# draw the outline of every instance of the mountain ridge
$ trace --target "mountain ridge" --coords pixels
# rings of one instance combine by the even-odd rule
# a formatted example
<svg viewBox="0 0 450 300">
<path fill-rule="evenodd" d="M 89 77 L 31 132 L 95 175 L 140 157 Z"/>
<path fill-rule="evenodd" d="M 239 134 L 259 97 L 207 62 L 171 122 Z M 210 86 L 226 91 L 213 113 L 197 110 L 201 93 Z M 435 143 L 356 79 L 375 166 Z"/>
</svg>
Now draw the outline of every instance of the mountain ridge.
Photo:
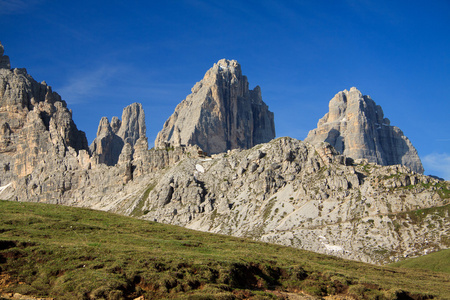
<svg viewBox="0 0 450 300">
<path fill-rule="evenodd" d="M 0 91 L 2 131 L 0 147 L 0 163 L 4 171 L 0 175 L 0 198 L 17 201 L 43 202 L 93 208 L 206 231 L 249 237 L 256 239 L 315 251 L 352 259 L 381 264 L 449 247 L 449 216 L 448 207 L 450 183 L 426 176 L 403 165 L 382 166 L 343 155 L 327 142 L 319 141 L 313 144 L 286 137 L 255 145 L 248 144 L 209 156 L 197 143 L 175 144 L 162 140 L 160 146 L 149 150 L 145 129 L 145 115 L 141 104 L 133 104 L 125 108 L 121 119 L 101 119 L 95 148 L 89 148 L 84 134 L 76 128 L 65 102 L 44 83 L 38 84 L 22 69 L 1 68 L 0 72 L 2 83 Z M 251 93 L 236 61 L 220 61 L 204 76 L 215 82 L 224 76 L 236 82 L 230 90 L 205 85 L 204 93 L 223 91 L 241 91 L 243 95 L 255 94 L 243 100 L 236 95 L 228 98 L 242 101 L 253 100 L 260 104 L 263 123 L 271 124 L 270 113 L 260 97 L 260 88 L 255 88 Z M 415 216 L 415 211 L 436 209 L 422 217 Z M 220 66 L 226 62 L 235 69 L 228 72 Z M 204 83 L 196 83 L 192 92 L 201 91 Z M 238 127 L 234 127 L 236 138 L 240 135 Z"/>
</svg>

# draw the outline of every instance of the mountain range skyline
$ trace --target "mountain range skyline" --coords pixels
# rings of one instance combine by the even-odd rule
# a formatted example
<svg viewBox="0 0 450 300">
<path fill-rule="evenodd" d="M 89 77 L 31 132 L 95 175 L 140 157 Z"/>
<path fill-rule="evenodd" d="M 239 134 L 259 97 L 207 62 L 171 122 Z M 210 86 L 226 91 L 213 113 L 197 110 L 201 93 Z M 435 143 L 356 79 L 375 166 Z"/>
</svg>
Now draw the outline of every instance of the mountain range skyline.
<svg viewBox="0 0 450 300">
<path fill-rule="evenodd" d="M 0 25 L 2 29 L 1 41 L 5 48 L 5 54 L 10 56 L 12 69 L 24 67 L 38 81 L 45 81 L 66 100 L 79 129 L 86 132 L 89 142 L 93 141 L 101 116 L 120 116 L 123 107 L 133 102 L 142 102 L 147 115 L 147 132 L 151 143 L 179 102 L 189 94 L 191 89 L 214 63 L 223 58 L 236 59 L 242 66 L 243 74 L 248 77 L 250 88 L 260 85 L 263 99 L 274 113 L 277 137 L 288 136 L 302 140 L 328 110 L 328 102 L 338 92 L 355 86 L 382 106 L 386 116 L 408 136 L 418 151 L 426 173 L 450 179 L 450 122 L 447 116 L 449 102 L 445 99 L 450 93 L 448 38 L 450 5 L 444 1 L 429 3 L 421 1 L 391 3 L 366 1 L 360 2 L 352 1 L 309 3 L 279 3 L 271 1 L 241 3 L 236 1 L 207 2 L 203 1 L 187 1 L 125 5 L 118 2 L 51 3 L 47 1 L 0 1 Z"/>
</svg>

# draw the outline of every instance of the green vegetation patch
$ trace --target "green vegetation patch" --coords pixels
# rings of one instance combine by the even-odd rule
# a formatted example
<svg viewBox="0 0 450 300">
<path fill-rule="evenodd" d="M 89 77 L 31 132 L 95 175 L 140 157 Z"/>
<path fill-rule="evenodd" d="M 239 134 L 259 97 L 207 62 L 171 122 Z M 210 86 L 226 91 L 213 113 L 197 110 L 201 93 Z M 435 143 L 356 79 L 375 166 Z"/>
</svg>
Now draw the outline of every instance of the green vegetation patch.
<svg viewBox="0 0 450 300">
<path fill-rule="evenodd" d="M 424 188 L 428 189 L 432 188 L 436 190 L 439 195 L 442 199 L 449 199 L 450 197 L 450 186 L 447 181 L 440 181 L 436 183 L 430 183 L 424 184 L 426 183 L 421 183 L 421 184 Z"/>
<path fill-rule="evenodd" d="M 429 270 L 437 272 L 441 272 L 450 273 L 450 249 L 444 249 L 446 250 L 441 250 L 427 255 L 415 258 L 408 259 L 398 262 L 391 264 L 391 266 L 406 268 L 420 269 Z"/>
<path fill-rule="evenodd" d="M 151 191 L 155 188 L 156 184 L 152 183 L 153 184 L 148 185 L 147 189 L 144 192 L 138 203 L 131 214 L 131 215 L 135 217 L 139 217 L 145 214 L 146 213 L 142 210 L 148 198 Z"/>
<path fill-rule="evenodd" d="M 320 297 L 331 295 L 342 295 L 360 299 L 403 299 L 407 296 L 416 299 L 427 299 L 432 296 L 443 299 L 450 294 L 450 274 L 376 266 L 291 248 L 244 239 L 189 230 L 181 227 L 166 225 L 92 210 L 44 204 L 0 201 L 0 292 L 11 292 L 58 299 L 132 299 L 142 296 L 146 299 L 271 299 L 282 298 L 285 293 L 303 293 Z"/>
<path fill-rule="evenodd" d="M 402 187 L 397 188 L 400 189 L 406 189 L 411 190 L 418 189 L 418 193 L 424 190 L 425 189 L 429 190 L 431 189 L 435 190 L 438 195 L 439 195 L 441 199 L 450 199 L 450 184 L 447 183 L 449 182 L 443 181 L 438 181 L 440 182 L 426 183 L 421 183 L 414 185 L 410 185 Z"/>
<path fill-rule="evenodd" d="M 447 204 L 449 205 L 421 209 L 395 214 L 399 218 L 405 219 L 409 219 L 412 224 L 422 224 L 427 217 L 431 215 L 432 216 L 437 216 L 441 218 L 448 218 L 450 215 L 450 204 Z"/>
</svg>

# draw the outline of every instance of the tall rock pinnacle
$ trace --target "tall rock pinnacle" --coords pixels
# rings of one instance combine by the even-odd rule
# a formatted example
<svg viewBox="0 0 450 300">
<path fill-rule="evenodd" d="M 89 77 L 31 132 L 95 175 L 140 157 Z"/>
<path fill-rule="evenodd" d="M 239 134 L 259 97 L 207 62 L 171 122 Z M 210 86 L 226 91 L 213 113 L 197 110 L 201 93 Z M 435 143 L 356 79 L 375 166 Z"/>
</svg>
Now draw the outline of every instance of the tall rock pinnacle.
<svg viewBox="0 0 450 300">
<path fill-rule="evenodd" d="M 145 116 L 142 104 L 138 103 L 133 103 L 123 109 L 121 125 L 116 134 L 123 139 L 124 143 L 128 143 L 132 146 L 134 146 L 137 140 L 141 137 L 146 137 L 146 133 Z"/>
<path fill-rule="evenodd" d="M 139 138 L 146 138 L 145 114 L 141 103 L 133 103 L 123 109 L 122 120 L 120 120 L 116 117 L 112 117 L 111 124 L 105 116 L 100 121 L 96 137 L 90 146 L 90 151 L 96 159 L 96 163 L 102 163 L 111 166 L 117 164 L 120 155 L 124 146 L 128 143 L 133 148 Z"/>
<path fill-rule="evenodd" d="M 381 107 L 374 102 L 369 96 L 364 95 L 353 86 L 349 91 L 345 90 L 338 93 L 332 98 L 329 104 L 329 112 L 322 118 L 319 121 L 316 129 L 310 131 L 305 141 L 314 144 L 325 141 L 331 144 L 336 150 L 345 155 L 354 159 L 366 159 L 370 162 L 376 163 L 380 165 L 394 165 L 399 164 L 404 165 L 419 173 L 423 173 L 424 169 L 416 150 L 410 141 L 398 127 L 391 126 L 389 119 L 385 118 Z"/>
<path fill-rule="evenodd" d="M 268 110 L 268 106 L 263 102 L 259 86 L 249 91 L 247 77 L 242 75 L 241 68 L 237 61 L 222 59 L 206 72 L 205 77 L 192 88 L 192 93 L 176 107 L 175 111 L 164 124 L 163 129 L 159 132 L 155 141 L 155 148 L 164 148 L 168 143 L 174 146 L 185 145 L 197 145 L 205 151 L 211 154 L 221 153 L 230 149 L 241 148 L 247 149 L 261 143 L 267 142 L 275 137 L 274 114 Z"/>
</svg>

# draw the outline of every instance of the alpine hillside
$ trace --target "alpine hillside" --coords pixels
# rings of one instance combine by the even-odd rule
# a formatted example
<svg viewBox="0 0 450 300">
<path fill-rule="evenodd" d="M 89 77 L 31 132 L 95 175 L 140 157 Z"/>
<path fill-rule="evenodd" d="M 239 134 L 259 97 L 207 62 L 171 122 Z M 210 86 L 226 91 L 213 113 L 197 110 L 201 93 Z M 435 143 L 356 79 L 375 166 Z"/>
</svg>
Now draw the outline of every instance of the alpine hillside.
<svg viewBox="0 0 450 300">
<path fill-rule="evenodd" d="M 247 78 L 242 75 L 240 64 L 232 60 L 219 60 L 192 89 L 192 93 L 177 106 L 174 113 L 165 123 L 155 142 L 155 148 L 148 149 L 144 109 L 141 104 L 134 103 L 124 109 L 121 118 L 101 119 L 95 139 L 89 148 L 84 132 L 77 129 L 65 101 L 45 83 L 38 83 L 23 69 L 11 69 L 8 57 L 4 56 L 1 45 L 0 94 L 0 167 L 0 199 L 15 201 L 41 202 L 92 208 L 203 231 L 226 234 L 300 248 L 366 262 L 384 264 L 446 248 L 450 245 L 450 220 L 449 213 L 450 183 L 423 175 L 423 169 L 412 143 L 383 116 L 382 109 L 355 88 L 337 94 L 330 103 L 330 111 L 304 141 L 283 137 L 275 139 L 274 116 L 262 100 L 260 87 L 249 91 Z"/>
</svg>

